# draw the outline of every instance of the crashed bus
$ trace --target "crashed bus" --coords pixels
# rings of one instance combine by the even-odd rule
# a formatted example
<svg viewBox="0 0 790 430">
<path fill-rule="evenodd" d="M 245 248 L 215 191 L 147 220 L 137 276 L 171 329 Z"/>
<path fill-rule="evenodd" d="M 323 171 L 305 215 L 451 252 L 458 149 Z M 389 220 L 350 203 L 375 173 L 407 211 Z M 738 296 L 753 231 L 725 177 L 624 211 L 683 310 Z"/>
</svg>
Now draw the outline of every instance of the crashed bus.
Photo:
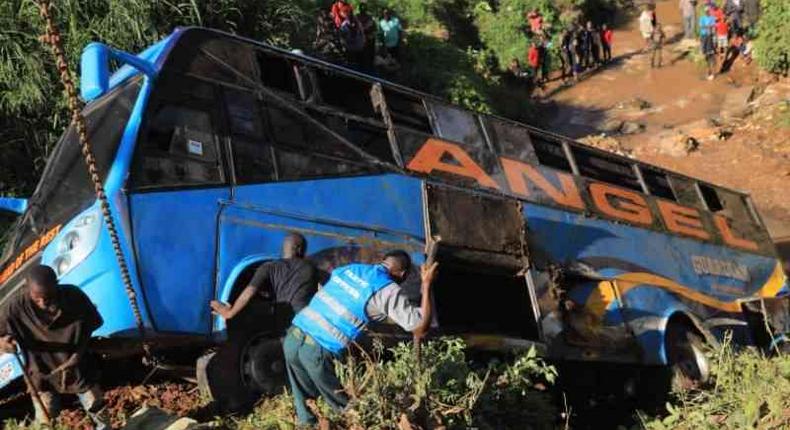
<svg viewBox="0 0 790 430">
<path fill-rule="evenodd" d="M 768 347 L 786 330 L 786 279 L 762 221 L 748 195 L 581 144 L 549 132 L 494 116 L 470 112 L 432 96 L 303 55 L 209 29 L 181 28 L 136 56 L 94 42 L 83 51 L 81 87 L 89 133 L 142 314 L 146 342 L 157 349 L 233 344 L 236 360 L 222 370 L 248 387 L 264 392 L 276 377 L 280 335 L 290 322 L 276 305 L 256 298 L 253 317 L 225 321 L 210 313 L 209 300 L 232 302 L 260 264 L 279 257 L 280 243 L 287 232 L 296 231 L 308 238 L 310 260 L 323 272 L 350 262 L 374 262 L 389 249 L 404 248 L 420 263 L 426 241 L 438 240 L 439 277 L 433 289 L 437 312 L 435 333 L 462 335 L 474 348 L 505 349 L 537 345 L 546 356 L 565 360 L 674 366 L 691 378 L 704 378 L 707 366 L 699 345 L 731 334 L 734 344 Z M 72 125 L 56 145 L 34 194 L 28 199 L 2 199 L 3 208 L 20 213 L 2 256 L 0 303 L 24 285 L 25 270 L 37 263 L 53 266 L 61 283 L 79 286 L 97 306 L 106 323 L 95 333 L 94 349 L 112 357 L 138 351 L 142 340 Z M 21 374 L 8 354 L 0 359 L 0 385 L 4 386 Z M 109 75 L 111 61 L 122 66 Z M 385 337 L 388 327 L 375 327 Z"/>
</svg>

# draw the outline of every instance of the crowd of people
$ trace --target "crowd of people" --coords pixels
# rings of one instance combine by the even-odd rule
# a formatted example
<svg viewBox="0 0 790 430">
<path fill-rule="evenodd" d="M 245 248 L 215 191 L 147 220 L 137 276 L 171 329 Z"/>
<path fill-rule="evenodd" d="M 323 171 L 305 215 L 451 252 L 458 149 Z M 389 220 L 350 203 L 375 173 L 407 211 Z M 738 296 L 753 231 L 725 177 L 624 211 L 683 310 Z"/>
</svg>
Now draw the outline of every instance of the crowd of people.
<svg viewBox="0 0 790 430">
<path fill-rule="evenodd" d="M 403 28 L 399 19 L 390 8 L 384 8 L 380 17 L 371 16 L 366 2 L 360 3 L 357 11 L 347 0 L 337 0 L 332 4 L 330 9 L 319 13 L 314 49 L 318 54 L 330 59 L 343 61 L 352 67 L 370 73 L 377 67 L 388 69 L 395 69 L 399 66 L 401 58 L 401 47 L 403 36 Z"/>
<path fill-rule="evenodd" d="M 565 82 L 578 79 L 579 75 L 585 71 L 595 69 L 611 61 L 612 56 L 613 31 L 605 22 L 599 26 L 588 20 L 585 24 L 575 23 L 562 30 L 559 39 L 559 55 L 561 75 L 561 79 Z M 529 69 L 524 71 L 517 58 L 511 59 L 509 69 L 512 75 L 518 78 L 530 78 L 535 85 L 540 87 L 548 81 L 550 68 L 550 55 L 553 45 L 550 29 L 539 11 L 533 10 L 526 13 L 527 25 L 527 36 L 530 40 L 526 58 Z"/>
<path fill-rule="evenodd" d="M 752 0 L 724 0 L 723 5 L 718 5 L 715 0 L 706 0 L 699 6 L 696 0 L 680 0 L 679 4 L 682 20 L 684 37 L 690 39 L 699 37 L 700 48 L 707 67 L 707 80 L 713 80 L 716 74 L 726 71 L 737 57 L 741 56 L 747 64 L 751 61 L 752 44 L 749 35 L 750 28 L 756 21 L 758 13 L 748 6 Z M 639 30 L 645 42 L 645 50 L 651 53 L 651 67 L 662 67 L 662 52 L 665 36 L 662 26 L 658 21 L 654 5 L 648 4 L 644 8 L 639 18 Z M 701 10 L 701 14 L 697 20 L 697 10 Z"/>
<path fill-rule="evenodd" d="M 751 61 L 752 44 L 749 34 L 749 26 L 753 24 L 753 17 L 747 20 L 743 19 L 744 8 L 740 0 L 728 0 L 721 6 L 717 5 L 715 0 L 707 0 L 703 5 L 703 11 L 698 21 L 698 31 L 701 49 L 706 61 L 709 81 L 715 78 L 717 65 L 720 65 L 718 72 L 725 72 L 737 57 L 741 56 L 747 64 Z"/>
</svg>

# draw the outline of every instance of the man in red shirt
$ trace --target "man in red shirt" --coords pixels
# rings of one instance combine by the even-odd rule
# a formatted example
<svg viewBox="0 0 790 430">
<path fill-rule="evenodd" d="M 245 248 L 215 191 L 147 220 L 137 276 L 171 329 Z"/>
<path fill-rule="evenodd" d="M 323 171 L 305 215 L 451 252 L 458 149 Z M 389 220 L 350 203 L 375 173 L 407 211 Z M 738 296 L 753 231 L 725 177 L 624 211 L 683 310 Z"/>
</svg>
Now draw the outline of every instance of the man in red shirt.
<svg viewBox="0 0 790 430">
<path fill-rule="evenodd" d="M 715 25 L 717 47 L 719 51 L 720 55 L 724 55 L 728 47 L 729 26 L 726 20 L 718 20 Z"/>
<path fill-rule="evenodd" d="M 603 59 L 604 63 L 611 61 L 611 50 L 613 39 L 613 31 L 608 25 L 604 23 L 601 28 L 601 36 L 603 51 Z"/>
<path fill-rule="evenodd" d="M 353 6 L 349 4 L 347 0 L 337 0 L 331 7 L 331 14 L 336 27 L 340 28 L 341 25 L 353 11 Z"/>
<path fill-rule="evenodd" d="M 541 13 L 536 9 L 534 9 L 528 13 L 527 17 L 530 27 L 531 32 L 535 35 L 541 34 L 543 30 L 543 17 Z"/>
<path fill-rule="evenodd" d="M 530 42 L 530 47 L 528 51 L 528 62 L 533 71 L 533 75 L 536 85 L 540 85 L 542 82 L 541 63 L 540 52 L 535 41 Z"/>
</svg>

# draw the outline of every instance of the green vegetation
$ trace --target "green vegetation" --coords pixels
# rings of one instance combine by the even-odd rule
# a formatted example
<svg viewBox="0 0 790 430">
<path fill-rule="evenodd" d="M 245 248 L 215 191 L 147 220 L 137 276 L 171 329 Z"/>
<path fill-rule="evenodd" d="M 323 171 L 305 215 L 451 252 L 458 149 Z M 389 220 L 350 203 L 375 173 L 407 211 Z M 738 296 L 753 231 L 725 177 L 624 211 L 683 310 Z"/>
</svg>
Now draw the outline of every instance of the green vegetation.
<svg viewBox="0 0 790 430">
<path fill-rule="evenodd" d="M 769 358 L 754 350 L 744 350 L 737 353 L 733 351 L 732 346 L 726 343 L 711 354 L 713 381 L 701 390 L 693 390 L 677 394 L 677 399 L 667 405 L 667 415 L 659 418 L 645 418 L 643 422 L 646 429 L 653 430 L 679 429 L 684 430 L 719 429 L 785 429 L 790 427 L 790 357 L 785 355 Z"/>
<path fill-rule="evenodd" d="M 322 404 L 317 405 L 322 415 L 332 423 L 332 428 L 397 429 L 398 423 L 407 421 L 418 428 L 476 428 L 484 429 L 521 428 L 525 422 L 535 429 L 553 429 L 559 413 L 546 389 L 556 378 L 556 370 L 546 364 L 531 350 L 507 362 L 493 361 L 482 367 L 473 367 L 465 355 L 465 344 L 459 339 L 448 338 L 424 343 L 421 354 L 421 365 L 415 361 L 411 344 L 402 343 L 387 352 L 377 343 L 370 355 L 363 353 L 361 359 L 350 356 L 343 362 L 337 363 L 337 372 L 351 400 L 348 411 L 341 415 L 333 414 Z M 290 396 L 282 395 L 264 401 L 251 415 L 234 423 L 238 429 L 290 429 L 294 420 Z"/>
<path fill-rule="evenodd" d="M 775 73 L 780 73 L 786 76 L 790 70 L 790 3 L 786 0 L 760 0 L 762 14 L 758 26 L 758 37 L 755 41 L 755 56 L 758 63 L 763 69 Z"/>
</svg>

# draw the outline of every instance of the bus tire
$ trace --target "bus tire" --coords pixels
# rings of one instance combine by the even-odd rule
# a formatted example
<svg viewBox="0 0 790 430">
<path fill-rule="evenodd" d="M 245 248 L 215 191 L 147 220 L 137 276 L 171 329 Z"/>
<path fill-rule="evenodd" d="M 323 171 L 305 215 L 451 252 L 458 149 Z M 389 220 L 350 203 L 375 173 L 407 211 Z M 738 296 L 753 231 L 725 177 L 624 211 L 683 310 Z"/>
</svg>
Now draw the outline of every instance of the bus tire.
<svg viewBox="0 0 790 430">
<path fill-rule="evenodd" d="M 251 337 L 242 348 L 240 358 L 240 371 L 241 381 L 244 386 L 255 394 L 260 395 L 273 395 L 281 391 L 285 384 L 285 364 L 281 340 L 273 337 L 267 333 L 260 333 Z"/>
<path fill-rule="evenodd" d="M 702 337 L 697 331 L 686 324 L 676 323 L 669 326 L 667 330 L 666 341 L 667 360 L 672 374 L 672 389 L 681 391 L 696 387 L 707 382 L 710 377 L 710 364 L 704 352 L 704 341 Z"/>
</svg>

